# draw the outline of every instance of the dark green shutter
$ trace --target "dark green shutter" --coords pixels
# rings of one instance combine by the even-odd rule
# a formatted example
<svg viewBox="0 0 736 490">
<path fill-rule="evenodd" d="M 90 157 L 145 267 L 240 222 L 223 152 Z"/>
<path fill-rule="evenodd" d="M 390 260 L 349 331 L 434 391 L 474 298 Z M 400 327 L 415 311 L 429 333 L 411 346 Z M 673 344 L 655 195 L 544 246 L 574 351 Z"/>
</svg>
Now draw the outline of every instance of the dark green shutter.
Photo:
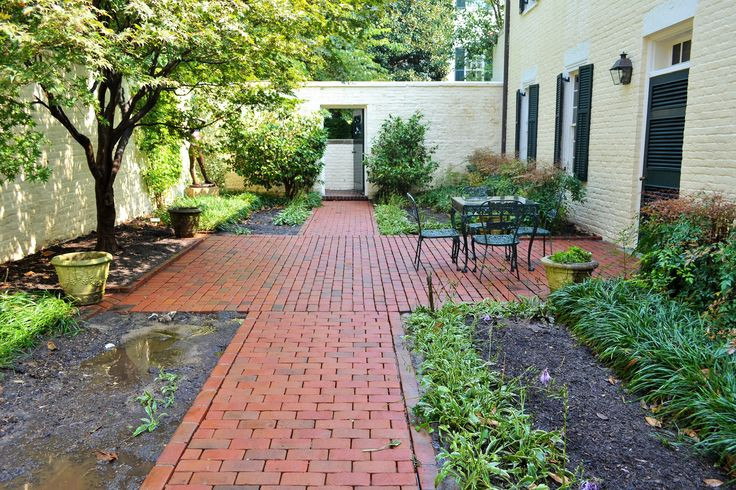
<svg viewBox="0 0 736 490">
<path fill-rule="evenodd" d="M 561 154 L 561 146 L 563 117 L 562 112 L 563 112 L 564 90 L 564 78 L 562 74 L 557 75 L 556 88 L 556 105 L 555 112 L 554 147 L 553 161 L 559 167 L 562 159 Z"/>
<path fill-rule="evenodd" d="M 527 0 L 519 0 L 519 9 L 520 13 L 523 13 L 527 2 Z"/>
<path fill-rule="evenodd" d="M 465 81 L 465 48 L 459 47 L 455 49 L 455 81 Z"/>
<path fill-rule="evenodd" d="M 576 177 L 582 181 L 587 181 L 591 115 L 592 92 L 593 78 L 593 65 L 590 64 L 579 67 L 578 109 L 575 132 L 576 136 L 574 158 L 574 172 Z"/>
<path fill-rule="evenodd" d="M 528 129 L 527 160 L 536 160 L 537 150 L 537 139 L 538 117 L 539 93 L 539 84 L 529 86 L 528 91 L 529 95 L 528 114 Z"/>
<path fill-rule="evenodd" d="M 645 190 L 660 189 L 680 189 L 680 179 L 687 99 L 688 79 L 689 70 L 684 70 L 673 73 L 650 78 L 650 87 L 644 171 L 645 183 Z"/>
<path fill-rule="evenodd" d="M 520 145 L 520 137 L 521 105 L 521 100 L 522 95 L 520 90 L 516 90 L 516 113 L 515 136 L 515 155 L 517 159 L 519 157 Z"/>
</svg>

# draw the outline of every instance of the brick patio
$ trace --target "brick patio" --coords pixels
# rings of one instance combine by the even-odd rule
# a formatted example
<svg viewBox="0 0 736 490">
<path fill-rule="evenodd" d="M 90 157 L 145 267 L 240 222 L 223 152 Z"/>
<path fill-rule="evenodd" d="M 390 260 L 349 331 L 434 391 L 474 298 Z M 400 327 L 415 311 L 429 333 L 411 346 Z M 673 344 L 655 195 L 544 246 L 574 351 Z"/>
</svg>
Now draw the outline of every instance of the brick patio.
<svg viewBox="0 0 736 490">
<path fill-rule="evenodd" d="M 400 339 L 403 332 L 399 314 L 428 303 L 425 279 L 430 272 L 439 297 L 472 302 L 489 297 L 501 300 L 547 293 L 541 268 L 530 273 L 522 259 L 521 281 L 508 271 L 508 264 L 496 254 L 487 267 L 493 280 L 457 271 L 449 258 L 449 241 L 430 241 L 425 248 L 419 273 L 410 265 L 416 238 L 378 236 L 370 203 L 357 201 L 334 201 L 319 208 L 297 236 L 212 236 L 157 274 L 137 291 L 119 300 L 134 311 L 186 311 L 209 312 L 232 310 L 247 312 L 247 317 L 144 484 L 144 488 L 272 488 L 295 489 L 320 488 L 433 488 L 433 454 L 426 435 L 419 435 L 409 426 L 406 407 L 416 400 L 416 385 Z M 598 274 L 615 275 L 623 273 L 623 255 L 610 244 L 592 240 L 555 241 L 555 248 L 576 244 L 590 250 L 601 263 Z M 402 442 L 398 448 L 363 452 L 385 446 L 392 438 Z M 541 245 L 534 245 L 533 260 L 539 260 Z M 526 242 L 518 253 L 526 258 Z M 416 471 L 414 461 L 423 463 Z"/>
</svg>

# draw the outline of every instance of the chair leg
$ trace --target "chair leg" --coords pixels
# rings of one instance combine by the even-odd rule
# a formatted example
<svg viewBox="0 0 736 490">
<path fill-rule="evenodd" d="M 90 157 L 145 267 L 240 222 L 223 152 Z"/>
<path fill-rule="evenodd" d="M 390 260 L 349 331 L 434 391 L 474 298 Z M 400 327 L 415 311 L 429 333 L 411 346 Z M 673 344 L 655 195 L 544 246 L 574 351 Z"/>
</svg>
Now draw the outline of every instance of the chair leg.
<svg viewBox="0 0 736 490">
<path fill-rule="evenodd" d="M 543 256 L 546 256 L 546 249 L 547 237 L 545 236 L 542 237 L 543 241 Z"/>
<path fill-rule="evenodd" d="M 476 252 L 475 241 L 471 239 L 472 251 L 474 266 L 473 271 L 474 273 L 477 269 L 477 259 Z"/>
<path fill-rule="evenodd" d="M 517 247 L 515 244 L 512 248 L 512 273 L 515 269 L 517 279 L 520 279 L 520 276 L 518 264 L 518 252 Z"/>
<path fill-rule="evenodd" d="M 417 244 L 416 252 L 415 253 L 414 266 L 417 271 L 419 267 L 421 254 L 422 238 L 419 238 Z"/>
<path fill-rule="evenodd" d="M 460 243 L 460 242 L 459 238 L 453 238 L 452 241 L 452 251 L 451 255 L 452 259 L 452 263 L 458 264 L 457 263 L 459 255 Z"/>
</svg>

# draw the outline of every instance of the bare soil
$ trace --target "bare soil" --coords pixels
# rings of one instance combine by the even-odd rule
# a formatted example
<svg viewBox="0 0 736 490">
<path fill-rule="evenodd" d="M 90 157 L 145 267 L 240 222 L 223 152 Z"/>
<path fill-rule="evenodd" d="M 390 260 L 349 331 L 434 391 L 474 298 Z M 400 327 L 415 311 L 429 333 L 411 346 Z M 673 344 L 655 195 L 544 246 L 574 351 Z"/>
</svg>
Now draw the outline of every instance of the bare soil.
<svg viewBox="0 0 736 490">
<path fill-rule="evenodd" d="M 677 444 L 673 433 L 665 429 L 656 429 L 646 423 L 645 416 L 654 416 L 613 377 L 613 373 L 598 362 L 590 350 L 578 344 L 565 327 L 542 321 L 498 323 L 479 321 L 476 333 L 477 347 L 482 356 L 498 369 L 514 377 L 520 376 L 527 389 L 526 410 L 533 415 L 535 426 L 547 430 L 561 429 L 564 424 L 563 400 L 558 396 L 562 387 L 567 386 L 569 405 L 567 420 L 567 450 L 570 470 L 583 467 L 586 478 L 600 482 L 601 488 L 619 490 L 630 489 L 663 490 L 707 488 L 703 479 L 714 478 L 725 482 L 730 479 L 684 444 Z M 539 374 L 547 368 L 552 380 L 546 388 L 539 382 Z"/>
<path fill-rule="evenodd" d="M 108 290 L 129 286 L 148 271 L 154 268 L 185 247 L 194 239 L 175 239 L 172 229 L 162 224 L 152 223 L 144 219 L 137 219 L 116 227 L 117 238 L 120 248 L 111 264 L 107 285 Z M 96 232 L 66 242 L 51 246 L 39 252 L 27 256 L 22 259 L 0 265 L 0 289 L 11 289 L 31 291 L 42 290 L 56 292 L 60 290 L 56 273 L 50 262 L 53 257 L 60 254 L 95 250 Z"/>
<path fill-rule="evenodd" d="M 56 350 L 50 350 L 46 342 L 16 361 L 12 369 L 0 370 L 0 488 L 51 489 L 138 489 L 201 388 L 217 360 L 242 322 L 242 318 L 234 314 L 176 314 L 171 322 L 163 323 L 144 314 L 105 313 L 84 323 L 77 336 L 53 338 Z M 156 379 L 161 369 L 179 376 L 174 405 L 158 410 L 166 413 L 155 431 L 132 438 L 132 432 L 146 414 L 135 398 L 147 390 L 162 398 L 160 390 L 164 383 Z M 117 456 L 113 462 L 98 461 L 98 450 Z M 114 348 L 105 348 L 108 343 L 116 344 Z"/>
</svg>

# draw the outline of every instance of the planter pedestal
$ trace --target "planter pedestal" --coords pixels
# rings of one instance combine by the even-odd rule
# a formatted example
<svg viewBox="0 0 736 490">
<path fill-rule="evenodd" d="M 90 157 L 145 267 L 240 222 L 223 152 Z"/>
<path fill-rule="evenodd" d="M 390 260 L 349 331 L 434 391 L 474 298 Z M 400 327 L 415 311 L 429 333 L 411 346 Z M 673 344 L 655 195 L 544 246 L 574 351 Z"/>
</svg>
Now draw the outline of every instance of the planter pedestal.
<svg viewBox="0 0 736 490">
<path fill-rule="evenodd" d="M 78 252 L 63 254 L 52 258 L 51 263 L 55 267 L 60 284 L 66 295 L 80 305 L 89 305 L 99 303 L 103 298 L 109 270 L 109 265 L 113 258 L 111 254 L 104 252 Z"/>
<path fill-rule="evenodd" d="M 558 263 L 550 260 L 549 256 L 541 257 L 541 262 L 545 269 L 549 290 L 553 292 L 569 284 L 582 282 L 591 277 L 593 270 L 597 268 L 599 264 L 595 260 L 585 263 L 569 263 L 571 264 Z"/>
<path fill-rule="evenodd" d="M 185 193 L 188 197 L 207 196 L 215 196 L 219 195 L 219 187 L 215 185 L 204 185 L 200 186 L 190 186 L 186 188 Z"/>
</svg>

